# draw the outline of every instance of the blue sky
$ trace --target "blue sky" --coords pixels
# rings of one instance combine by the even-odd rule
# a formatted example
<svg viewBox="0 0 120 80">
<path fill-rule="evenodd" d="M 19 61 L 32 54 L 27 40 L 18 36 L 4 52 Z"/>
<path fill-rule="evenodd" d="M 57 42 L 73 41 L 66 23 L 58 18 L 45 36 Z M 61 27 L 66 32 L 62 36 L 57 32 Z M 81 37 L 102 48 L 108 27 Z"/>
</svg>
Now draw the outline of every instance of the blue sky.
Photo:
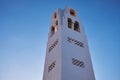
<svg viewBox="0 0 120 80">
<path fill-rule="evenodd" d="M 120 1 L 118 0 L 0 0 L 0 80 L 42 80 L 43 71 L 45 55 L 46 51 L 47 38 L 48 38 L 49 27 L 51 22 L 51 18 L 54 11 L 58 8 L 62 8 L 62 9 L 67 6 L 69 6 L 73 8 L 77 11 L 80 18 L 84 26 L 85 32 L 87 36 L 91 56 L 96 80 L 120 80 L 120 57 L 119 59 L 120 53 Z"/>
</svg>

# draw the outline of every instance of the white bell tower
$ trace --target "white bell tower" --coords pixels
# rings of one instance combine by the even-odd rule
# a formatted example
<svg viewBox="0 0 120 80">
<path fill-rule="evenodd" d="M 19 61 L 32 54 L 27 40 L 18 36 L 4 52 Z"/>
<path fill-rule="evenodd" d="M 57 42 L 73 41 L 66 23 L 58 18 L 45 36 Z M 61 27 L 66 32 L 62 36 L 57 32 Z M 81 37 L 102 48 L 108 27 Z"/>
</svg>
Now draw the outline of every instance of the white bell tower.
<svg viewBox="0 0 120 80">
<path fill-rule="evenodd" d="M 88 45 L 86 37 L 82 24 L 79 19 L 77 14 L 75 10 L 69 7 L 66 7 L 64 10 L 58 9 L 54 12 L 52 19 L 52 23 L 51 23 L 49 35 L 47 44 L 46 55 L 45 63 L 44 68 L 43 80 L 95 80 L 94 72 L 93 71 L 91 59 L 88 47 Z"/>
</svg>

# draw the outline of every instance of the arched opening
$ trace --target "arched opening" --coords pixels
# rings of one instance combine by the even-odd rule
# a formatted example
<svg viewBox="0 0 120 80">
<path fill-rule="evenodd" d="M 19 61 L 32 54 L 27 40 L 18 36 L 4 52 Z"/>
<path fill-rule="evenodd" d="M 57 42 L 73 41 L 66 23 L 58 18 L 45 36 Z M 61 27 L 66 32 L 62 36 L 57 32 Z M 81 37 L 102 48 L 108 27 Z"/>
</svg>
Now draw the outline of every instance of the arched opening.
<svg viewBox="0 0 120 80">
<path fill-rule="evenodd" d="M 55 33 L 55 29 L 53 25 L 51 28 L 51 36 Z"/>
<path fill-rule="evenodd" d="M 53 16 L 54 19 L 56 19 L 57 15 L 56 11 Z"/>
<path fill-rule="evenodd" d="M 76 21 L 75 20 L 74 26 L 74 30 L 78 32 L 80 32 L 79 23 Z"/>
<path fill-rule="evenodd" d="M 56 23 L 55 28 L 55 32 L 58 31 L 58 20 L 56 20 L 55 25 Z"/>
<path fill-rule="evenodd" d="M 75 16 L 76 16 L 76 14 L 74 10 L 72 9 L 70 9 L 70 15 Z"/>
<path fill-rule="evenodd" d="M 71 18 L 68 18 L 68 28 L 72 28 L 72 22 Z"/>
<path fill-rule="evenodd" d="M 56 25 L 58 25 L 58 20 L 56 20 Z"/>
</svg>

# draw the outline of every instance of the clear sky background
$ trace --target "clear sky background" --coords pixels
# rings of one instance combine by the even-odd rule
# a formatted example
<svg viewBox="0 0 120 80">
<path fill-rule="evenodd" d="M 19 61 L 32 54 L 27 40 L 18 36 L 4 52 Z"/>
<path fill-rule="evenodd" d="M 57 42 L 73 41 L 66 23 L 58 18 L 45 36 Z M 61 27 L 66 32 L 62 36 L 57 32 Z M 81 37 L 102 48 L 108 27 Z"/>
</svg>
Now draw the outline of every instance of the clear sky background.
<svg viewBox="0 0 120 80">
<path fill-rule="evenodd" d="M 0 80 L 42 80 L 44 63 L 46 51 L 46 47 L 49 29 L 50 24 L 53 13 L 57 8 L 64 8 L 67 6 L 69 6 L 75 9 L 78 13 L 80 19 L 81 19 L 82 23 L 84 26 L 85 32 L 87 36 L 91 56 L 96 80 L 120 80 L 120 0 L 0 0 Z"/>
</svg>

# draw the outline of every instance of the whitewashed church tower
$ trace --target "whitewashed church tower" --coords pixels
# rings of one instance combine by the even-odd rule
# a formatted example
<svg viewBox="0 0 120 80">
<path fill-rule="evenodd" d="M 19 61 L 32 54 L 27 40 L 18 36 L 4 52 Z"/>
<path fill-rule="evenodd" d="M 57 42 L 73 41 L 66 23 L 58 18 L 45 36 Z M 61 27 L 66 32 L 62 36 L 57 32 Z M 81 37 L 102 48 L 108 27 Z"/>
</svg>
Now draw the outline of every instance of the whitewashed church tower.
<svg viewBox="0 0 120 80">
<path fill-rule="evenodd" d="M 95 80 L 94 74 L 92 66 L 91 58 L 89 52 L 88 45 L 85 33 L 82 25 L 75 10 L 69 7 L 66 7 L 64 10 L 58 9 L 54 12 L 52 19 L 52 23 L 51 23 L 49 35 L 47 44 L 46 55 L 45 64 L 44 69 L 43 80 Z"/>
</svg>

